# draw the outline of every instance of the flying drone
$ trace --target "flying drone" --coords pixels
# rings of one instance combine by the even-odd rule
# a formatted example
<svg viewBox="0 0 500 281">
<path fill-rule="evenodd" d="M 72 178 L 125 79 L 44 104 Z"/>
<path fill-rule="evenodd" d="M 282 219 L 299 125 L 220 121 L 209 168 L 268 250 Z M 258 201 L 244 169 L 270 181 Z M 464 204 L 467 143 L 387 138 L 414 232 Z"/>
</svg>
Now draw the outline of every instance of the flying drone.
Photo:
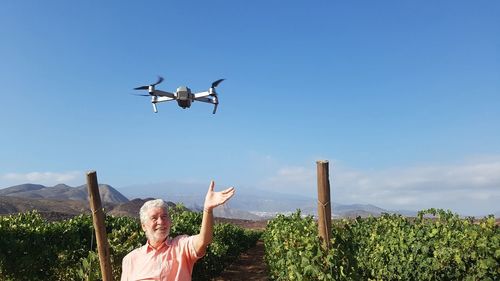
<svg viewBox="0 0 500 281">
<path fill-rule="evenodd" d="M 156 113 L 158 112 L 156 104 L 161 102 L 172 101 L 177 101 L 178 105 L 184 109 L 189 108 L 194 101 L 199 101 L 207 103 L 213 104 L 214 106 L 213 114 L 215 114 L 219 103 L 218 97 L 215 89 L 224 79 L 220 79 L 212 83 L 211 87 L 207 91 L 196 93 L 192 93 L 190 88 L 183 86 L 178 87 L 174 93 L 158 90 L 155 89 L 155 86 L 161 83 L 164 79 L 159 76 L 157 82 L 152 84 L 135 88 L 133 90 L 148 90 L 149 94 L 136 94 L 142 96 L 150 96 L 153 107 L 153 111 Z"/>
</svg>

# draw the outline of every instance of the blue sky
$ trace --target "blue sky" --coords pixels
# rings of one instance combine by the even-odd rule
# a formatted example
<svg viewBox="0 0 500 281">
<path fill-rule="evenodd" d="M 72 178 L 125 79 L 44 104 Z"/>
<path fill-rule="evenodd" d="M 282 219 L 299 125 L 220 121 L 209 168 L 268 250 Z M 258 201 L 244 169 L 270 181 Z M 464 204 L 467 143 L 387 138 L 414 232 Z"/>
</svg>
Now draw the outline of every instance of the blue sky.
<svg viewBox="0 0 500 281">
<path fill-rule="evenodd" d="M 500 4 L 496 1 L 274 1 L 138 1 L 125 3 L 121 1 L 7 1 L 0 11 L 0 76 L 2 99 L 0 106 L 0 188 L 28 182 L 52 185 L 62 182 L 72 185 L 84 184 L 86 171 L 97 170 L 99 181 L 117 188 L 163 182 L 198 183 L 203 193 L 210 179 L 215 179 L 220 186 L 232 185 L 242 189 L 291 193 L 314 197 L 316 192 L 316 160 L 329 159 L 333 200 L 344 203 L 368 203 L 389 209 L 449 208 L 460 213 L 478 215 L 500 211 L 500 187 Z M 133 96 L 132 88 L 154 82 L 159 74 L 165 78 L 159 89 L 171 91 L 184 84 L 195 91 L 204 91 L 218 78 L 227 78 L 218 88 L 221 105 L 214 116 L 209 104 L 195 103 L 185 111 L 173 103 L 159 104 L 159 112 L 154 114 L 148 98 Z"/>
</svg>

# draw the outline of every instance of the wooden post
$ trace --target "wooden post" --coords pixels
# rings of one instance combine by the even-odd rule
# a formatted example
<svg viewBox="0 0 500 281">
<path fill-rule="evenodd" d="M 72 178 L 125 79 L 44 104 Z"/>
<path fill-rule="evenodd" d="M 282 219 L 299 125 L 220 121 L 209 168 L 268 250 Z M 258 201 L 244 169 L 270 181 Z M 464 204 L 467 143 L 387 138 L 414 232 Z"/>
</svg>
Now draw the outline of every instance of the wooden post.
<svg viewBox="0 0 500 281">
<path fill-rule="evenodd" d="M 331 248 L 330 247 L 331 229 L 331 214 L 330 191 L 329 175 L 328 160 L 321 160 L 316 162 L 317 164 L 317 175 L 318 197 L 318 231 L 320 236 L 324 242 L 327 249 Z"/>
<path fill-rule="evenodd" d="M 100 265 L 102 276 L 102 281 L 112 281 L 112 271 L 110 257 L 110 252 L 107 237 L 105 223 L 105 219 L 98 187 L 97 177 L 95 171 L 91 171 L 87 173 L 87 181 L 90 205 L 92 213 L 94 229 L 95 229 L 97 246 L 99 257 Z"/>
</svg>

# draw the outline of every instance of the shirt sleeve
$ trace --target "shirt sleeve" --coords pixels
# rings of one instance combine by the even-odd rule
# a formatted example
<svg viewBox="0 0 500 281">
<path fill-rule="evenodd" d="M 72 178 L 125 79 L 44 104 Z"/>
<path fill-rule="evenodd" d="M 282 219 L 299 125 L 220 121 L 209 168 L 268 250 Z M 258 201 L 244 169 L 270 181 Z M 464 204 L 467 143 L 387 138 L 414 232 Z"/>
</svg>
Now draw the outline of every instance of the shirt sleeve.
<svg viewBox="0 0 500 281">
<path fill-rule="evenodd" d="M 188 244 L 189 250 L 194 260 L 197 260 L 203 257 L 205 255 L 198 255 L 195 249 L 194 244 L 194 236 L 189 236 L 188 241 L 189 239 Z M 206 251 L 205 252 L 206 254 Z"/>
<path fill-rule="evenodd" d="M 194 262 L 204 256 L 202 255 L 198 255 L 196 252 L 194 245 L 194 236 L 180 235 L 182 236 L 177 237 L 178 241 L 177 240 L 178 245 L 180 248 L 183 256 Z"/>
</svg>

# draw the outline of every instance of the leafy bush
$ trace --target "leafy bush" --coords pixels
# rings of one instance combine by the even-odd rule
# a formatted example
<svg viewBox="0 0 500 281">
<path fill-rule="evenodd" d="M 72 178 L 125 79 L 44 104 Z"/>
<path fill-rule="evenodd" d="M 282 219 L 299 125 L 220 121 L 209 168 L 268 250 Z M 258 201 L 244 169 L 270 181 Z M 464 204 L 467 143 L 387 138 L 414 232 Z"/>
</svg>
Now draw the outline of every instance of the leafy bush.
<svg viewBox="0 0 500 281">
<path fill-rule="evenodd" d="M 396 215 L 385 214 L 376 218 L 334 221 L 332 227 L 332 247 L 326 251 L 318 236 L 317 224 L 312 217 L 302 218 L 299 211 L 289 216 L 279 216 L 269 223 L 264 234 L 266 249 L 266 260 L 270 268 L 271 277 L 276 280 L 500 280 L 500 230 L 492 215 L 475 223 L 472 218 L 462 219 L 448 211 L 429 209 L 419 213 L 417 218 L 411 219 Z"/>
</svg>

